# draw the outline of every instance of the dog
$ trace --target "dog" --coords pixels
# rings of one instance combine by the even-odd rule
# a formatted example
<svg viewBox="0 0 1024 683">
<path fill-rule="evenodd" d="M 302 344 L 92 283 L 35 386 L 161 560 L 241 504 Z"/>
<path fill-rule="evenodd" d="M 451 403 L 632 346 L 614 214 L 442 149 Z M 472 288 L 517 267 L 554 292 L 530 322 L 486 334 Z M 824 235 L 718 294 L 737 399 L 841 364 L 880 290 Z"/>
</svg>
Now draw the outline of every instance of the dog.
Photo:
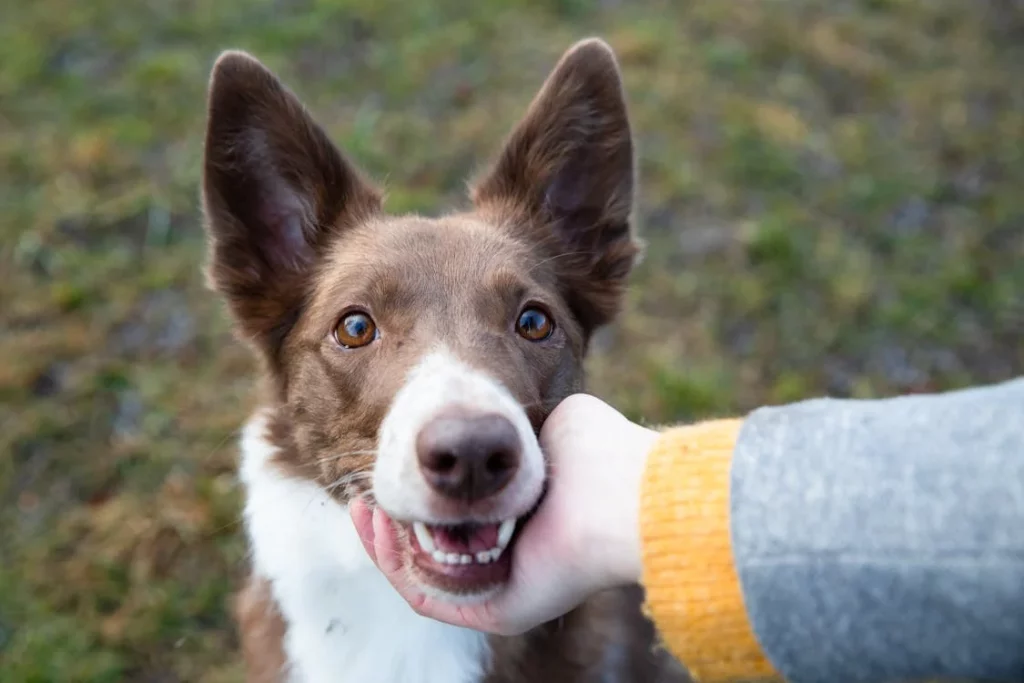
<svg viewBox="0 0 1024 683">
<path fill-rule="evenodd" d="M 362 549 L 346 505 L 361 495 L 399 522 L 409 580 L 443 599 L 473 601 L 492 595 L 508 580 L 518 530 L 543 496 L 548 469 L 536 437 L 546 417 L 563 398 L 582 389 L 584 360 L 593 332 L 615 318 L 640 250 L 631 219 L 636 174 L 633 143 L 619 67 L 611 47 L 596 38 L 578 42 L 563 55 L 488 169 L 470 183 L 469 208 L 437 218 L 385 214 L 382 193 L 329 139 L 289 88 L 246 52 L 226 51 L 215 61 L 209 85 L 202 186 L 209 286 L 225 301 L 239 336 L 253 348 L 266 384 L 264 401 L 242 430 L 240 475 L 245 489 L 244 525 L 251 552 L 251 570 L 234 606 L 247 678 L 252 683 L 611 683 L 666 683 L 688 680 L 679 664 L 657 646 L 653 627 L 641 613 L 642 591 L 636 586 L 599 593 L 567 616 L 516 637 L 491 636 L 420 617 L 400 598 Z"/>
</svg>

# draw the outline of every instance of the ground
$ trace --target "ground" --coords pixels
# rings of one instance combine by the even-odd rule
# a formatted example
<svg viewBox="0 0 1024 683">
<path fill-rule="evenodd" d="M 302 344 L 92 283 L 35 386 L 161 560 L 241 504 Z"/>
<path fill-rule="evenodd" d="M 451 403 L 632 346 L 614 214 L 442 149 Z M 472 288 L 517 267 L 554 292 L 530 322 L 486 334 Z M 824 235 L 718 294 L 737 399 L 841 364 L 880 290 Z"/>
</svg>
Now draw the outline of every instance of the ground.
<svg viewBox="0 0 1024 683">
<path fill-rule="evenodd" d="M 252 50 L 290 83 L 349 154 L 389 187 L 390 210 L 432 213 L 462 202 L 463 179 L 492 154 L 560 53 L 577 38 L 601 34 L 620 55 L 637 136 L 641 175 L 638 224 L 648 248 L 620 323 L 600 337 L 591 366 L 592 390 L 641 420 L 689 420 L 818 395 L 866 397 L 942 389 L 1009 378 L 1024 371 L 1024 6 L 1013 0 L 750 1 L 499 0 L 185 0 L 181 2 L 25 0 L 6 3 L 0 28 L 0 406 L 0 679 L 6 682 L 123 681 L 224 683 L 241 680 L 226 600 L 246 557 L 240 533 L 234 438 L 251 403 L 252 365 L 244 348 L 232 341 L 221 305 L 203 288 L 203 234 L 197 213 L 205 86 L 212 61 L 223 47 Z"/>
</svg>

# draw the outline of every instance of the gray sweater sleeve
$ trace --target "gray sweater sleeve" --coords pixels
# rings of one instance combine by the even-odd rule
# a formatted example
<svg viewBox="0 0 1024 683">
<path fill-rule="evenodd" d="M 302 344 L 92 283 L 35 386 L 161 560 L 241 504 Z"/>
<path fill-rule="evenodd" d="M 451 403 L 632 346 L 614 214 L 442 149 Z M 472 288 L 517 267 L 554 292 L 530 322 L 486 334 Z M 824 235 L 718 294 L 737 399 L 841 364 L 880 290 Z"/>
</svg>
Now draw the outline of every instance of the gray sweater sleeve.
<svg viewBox="0 0 1024 683">
<path fill-rule="evenodd" d="M 771 660 L 787 680 L 802 683 L 916 680 L 951 677 L 1024 682 L 1024 378 L 998 385 L 942 394 L 867 401 L 821 399 L 755 411 L 744 423 L 735 452 L 731 485 L 733 547 L 744 595 L 756 635 Z"/>
</svg>

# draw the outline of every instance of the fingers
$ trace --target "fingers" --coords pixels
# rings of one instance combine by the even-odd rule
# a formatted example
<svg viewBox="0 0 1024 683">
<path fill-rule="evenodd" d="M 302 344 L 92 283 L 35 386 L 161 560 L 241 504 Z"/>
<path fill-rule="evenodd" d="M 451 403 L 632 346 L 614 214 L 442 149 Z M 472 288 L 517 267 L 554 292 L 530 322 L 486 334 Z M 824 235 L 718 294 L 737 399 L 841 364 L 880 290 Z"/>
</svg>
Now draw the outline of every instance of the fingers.
<svg viewBox="0 0 1024 683">
<path fill-rule="evenodd" d="M 372 515 L 372 523 L 374 542 L 376 549 L 376 562 L 379 568 L 394 585 L 396 580 L 404 580 L 404 576 L 397 536 L 394 527 L 384 511 L 375 506 Z"/>
<path fill-rule="evenodd" d="M 403 599 L 419 614 L 452 624 L 462 626 L 468 625 L 456 607 L 441 601 L 431 599 L 420 590 L 410 578 L 402 563 L 400 550 L 393 524 L 385 512 L 379 508 L 375 508 L 372 513 L 372 522 L 373 544 L 375 548 L 375 562 L 381 572 Z"/>
<path fill-rule="evenodd" d="M 350 514 L 359 536 L 368 555 L 395 590 L 420 615 L 457 626 L 492 632 L 498 630 L 487 604 L 471 606 L 461 606 L 426 596 L 411 580 L 403 564 L 397 536 L 392 522 L 382 510 L 375 507 L 371 509 L 363 500 L 355 500 L 349 506 Z"/>
<path fill-rule="evenodd" d="M 372 510 L 368 507 L 363 499 L 358 498 L 350 503 L 349 508 L 350 515 L 364 548 L 372 560 L 376 565 L 377 560 L 376 549 L 374 540 L 374 536 Z"/>
<path fill-rule="evenodd" d="M 349 510 L 351 518 L 365 550 L 376 566 L 398 592 L 416 609 L 423 603 L 424 597 L 409 587 L 409 583 L 403 571 L 396 535 L 387 515 L 378 508 L 368 506 L 363 499 L 356 499 L 350 503 Z"/>
</svg>

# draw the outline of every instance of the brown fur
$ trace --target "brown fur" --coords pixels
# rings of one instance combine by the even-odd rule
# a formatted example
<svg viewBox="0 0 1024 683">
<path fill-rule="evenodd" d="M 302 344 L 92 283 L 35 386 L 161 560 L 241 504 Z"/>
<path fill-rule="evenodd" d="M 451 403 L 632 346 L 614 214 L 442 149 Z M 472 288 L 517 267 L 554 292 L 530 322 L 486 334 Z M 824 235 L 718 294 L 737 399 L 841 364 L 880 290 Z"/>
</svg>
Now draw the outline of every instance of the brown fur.
<svg viewBox="0 0 1024 683">
<path fill-rule="evenodd" d="M 577 609 L 562 618 L 514 638 L 491 637 L 496 667 L 484 683 L 681 683 L 689 680 L 683 668 L 662 650 L 655 651 L 653 627 L 637 608 L 643 594 L 637 586 L 625 590 L 611 590 L 594 596 Z"/>
<path fill-rule="evenodd" d="M 281 448 L 278 463 L 289 475 L 316 480 L 343 502 L 369 489 L 379 426 L 407 372 L 435 342 L 442 342 L 463 360 L 496 376 L 526 409 L 536 431 L 559 401 L 582 388 L 583 361 L 591 333 L 615 316 L 638 250 L 630 225 L 634 183 L 634 154 L 618 68 L 609 47 L 592 39 L 565 53 L 492 167 L 472 184 L 472 210 L 435 219 L 386 216 L 380 193 L 343 157 L 290 91 L 252 57 L 232 51 L 219 58 L 211 78 L 203 187 L 210 243 L 209 282 L 226 300 L 240 332 L 262 358 L 273 387 L 270 439 Z M 651 654 L 651 627 L 639 614 L 637 593 L 617 591 L 596 598 L 565 618 L 515 639 L 493 638 L 496 663 L 489 683 L 532 681 L 656 681 L 668 659 Z M 241 593 L 237 613 L 251 681 L 272 681 L 268 671 L 280 671 L 284 625 L 266 585 L 253 579 Z M 382 333 L 372 350 L 342 350 L 331 331 L 352 306 L 370 313 Z M 539 344 L 517 338 L 512 327 L 521 308 L 531 302 L 542 305 L 556 322 L 556 334 Z"/>
<path fill-rule="evenodd" d="M 286 625 L 271 594 L 268 582 L 250 576 L 236 597 L 234 613 L 242 638 L 242 653 L 248 683 L 279 683 L 286 663 L 283 641 L 286 630 Z"/>
</svg>

